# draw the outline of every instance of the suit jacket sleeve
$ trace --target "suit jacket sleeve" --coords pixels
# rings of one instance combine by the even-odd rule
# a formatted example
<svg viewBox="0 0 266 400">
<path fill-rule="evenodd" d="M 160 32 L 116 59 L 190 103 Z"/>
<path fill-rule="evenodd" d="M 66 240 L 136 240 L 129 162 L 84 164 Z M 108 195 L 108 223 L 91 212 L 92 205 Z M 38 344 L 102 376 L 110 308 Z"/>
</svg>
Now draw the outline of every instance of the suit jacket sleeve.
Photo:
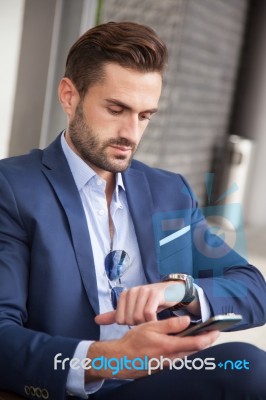
<svg viewBox="0 0 266 400">
<path fill-rule="evenodd" d="M 29 277 L 30 253 L 30 245 L 28 236 L 22 220 L 12 191 L 4 176 L 0 172 L 0 372 L 0 389 L 13 391 L 21 395 L 25 396 L 30 387 L 37 388 L 48 393 L 50 398 L 60 400 L 66 397 L 65 387 L 68 371 L 68 366 L 64 369 L 54 370 L 53 360 L 56 353 L 63 353 L 61 358 L 72 357 L 79 340 L 60 336 L 53 336 L 27 328 L 27 295 L 29 286 L 31 282 Z"/>
<path fill-rule="evenodd" d="M 202 209 L 198 207 L 197 201 L 187 182 L 181 175 L 158 169 L 154 169 L 135 161 L 132 166 L 134 170 L 125 175 L 126 190 L 131 214 L 135 223 L 136 232 L 141 253 L 144 261 L 143 266 L 148 277 L 150 270 L 154 272 L 153 277 L 150 273 L 150 282 L 156 281 L 156 271 L 161 279 L 171 273 L 182 273 L 192 275 L 203 290 L 208 300 L 212 315 L 231 313 L 242 314 L 243 320 L 236 329 L 243 329 L 263 325 L 266 320 L 266 286 L 264 278 L 258 269 L 248 263 L 247 259 L 239 249 L 242 240 L 241 233 L 236 231 L 236 241 L 229 247 L 226 243 L 223 236 L 227 233 L 221 230 L 216 232 L 208 226 L 206 217 L 223 215 L 224 209 L 220 206 L 212 205 Z M 151 245 L 152 229 L 155 245 L 155 250 Z M 150 218 L 152 222 L 152 228 L 148 228 Z M 156 258 L 152 255 L 156 252 Z"/>
<path fill-rule="evenodd" d="M 244 238 L 238 230 L 234 231 L 235 239 L 234 245 L 230 247 L 224 240 L 223 233 L 213 233 L 213 229 L 208 225 L 205 217 L 203 216 L 204 210 L 199 209 L 195 198 L 188 185 L 187 187 L 190 192 L 192 200 L 191 234 L 192 240 L 193 266 L 193 273 L 197 283 L 203 290 L 209 302 L 211 309 L 213 315 L 231 313 L 242 314 L 243 320 L 234 330 L 244 329 L 263 325 L 266 321 L 266 287 L 265 280 L 260 271 L 256 268 L 248 263 L 247 259 L 239 254 L 235 248 Z M 222 208 L 218 206 L 217 208 L 211 206 L 206 208 L 208 213 L 219 216 Z"/>
</svg>

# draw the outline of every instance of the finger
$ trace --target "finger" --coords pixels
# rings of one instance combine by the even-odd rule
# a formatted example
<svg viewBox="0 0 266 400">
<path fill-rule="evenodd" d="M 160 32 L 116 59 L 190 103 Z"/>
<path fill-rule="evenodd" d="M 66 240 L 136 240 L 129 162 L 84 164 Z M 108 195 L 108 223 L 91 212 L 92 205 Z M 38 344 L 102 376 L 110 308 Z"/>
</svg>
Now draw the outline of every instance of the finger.
<svg viewBox="0 0 266 400">
<path fill-rule="evenodd" d="M 211 346 L 215 340 L 217 340 L 220 335 L 221 332 L 217 330 L 212 330 L 214 331 L 206 331 L 205 333 L 200 333 L 200 335 L 204 334 L 206 333 L 208 336 L 211 342 L 210 345 Z"/>
<path fill-rule="evenodd" d="M 157 311 L 156 299 L 154 299 L 154 303 L 152 307 L 150 305 L 149 307 L 149 302 L 151 294 L 151 291 L 146 288 L 141 288 L 138 292 L 136 297 L 135 300 L 135 307 L 133 311 L 132 318 L 132 319 L 135 325 L 140 324 L 144 322 L 152 321 L 156 321 L 157 320 L 156 309 Z"/>
<path fill-rule="evenodd" d="M 161 333 L 170 334 L 178 333 L 182 331 L 188 327 L 190 323 L 190 318 L 187 316 L 182 316 L 180 317 L 172 317 L 164 320 L 158 321 L 157 322 L 155 326 L 156 331 Z"/>
<path fill-rule="evenodd" d="M 145 307 L 149 294 L 149 290 L 145 287 L 135 287 L 130 289 L 129 289 L 121 295 L 118 305 L 117 309 L 116 320 L 119 324 L 125 324 L 133 326 L 133 325 L 137 325 L 146 321 L 146 320 L 143 314 L 143 310 Z"/>
<path fill-rule="evenodd" d="M 215 340 L 219 337 L 220 333 L 219 331 L 210 331 L 205 333 L 204 334 L 204 335 L 208 334 L 208 335 L 207 339 L 203 345 L 205 349 L 212 346 Z M 185 356 L 189 356 L 199 352 L 200 349 L 196 350 L 195 349 L 191 351 L 182 352 L 182 351 L 172 355 L 172 358 L 184 358 Z M 195 336 L 193 337 L 191 337 L 191 339 L 195 338 Z M 201 334 L 196 335 L 199 336 L 203 334 Z M 206 335 L 205 338 L 206 340 Z"/>
<path fill-rule="evenodd" d="M 167 307 L 161 306 L 160 308 L 160 304 L 162 304 L 163 298 L 162 293 L 160 293 L 157 289 L 156 293 L 155 291 L 150 291 L 148 299 L 146 305 L 143 311 L 144 317 L 145 317 L 145 321 L 156 321 L 157 319 L 157 313 L 166 308 Z"/>
<path fill-rule="evenodd" d="M 197 352 L 205 349 L 211 346 L 218 337 L 219 335 L 219 331 L 211 331 L 199 335 L 193 336 L 184 337 L 172 336 L 169 337 L 169 345 L 174 346 L 175 346 L 175 342 L 176 340 L 177 351 L 179 351 L 180 345 L 180 338 L 182 342 L 182 351 L 184 351 L 188 354 L 191 352 Z"/>
<path fill-rule="evenodd" d="M 172 356 L 180 354 L 185 355 L 201 351 L 211 346 L 218 335 L 218 333 L 213 331 L 214 332 L 210 332 L 200 335 L 194 336 L 182 337 L 174 335 L 161 335 L 160 343 L 163 353 L 167 356 L 174 357 Z"/>
<path fill-rule="evenodd" d="M 137 288 L 133 288 L 128 292 L 127 301 L 127 302 L 125 306 L 125 316 L 127 320 L 130 325 L 137 325 L 143 322 L 143 307 L 144 307 L 146 303 L 146 299 L 145 290 L 141 295 L 140 293 L 141 291 L 136 287 Z"/>
<path fill-rule="evenodd" d="M 99 325 L 107 325 L 112 324 L 116 322 L 116 311 L 111 311 L 109 312 L 105 312 L 107 313 L 100 314 L 95 317 L 95 322 Z"/>
<path fill-rule="evenodd" d="M 121 325 L 130 325 L 129 321 L 128 320 L 126 310 L 126 306 L 128 302 L 128 295 L 130 291 L 130 289 L 126 290 L 127 291 L 122 292 L 119 298 L 116 311 L 116 323 L 117 323 Z"/>
</svg>

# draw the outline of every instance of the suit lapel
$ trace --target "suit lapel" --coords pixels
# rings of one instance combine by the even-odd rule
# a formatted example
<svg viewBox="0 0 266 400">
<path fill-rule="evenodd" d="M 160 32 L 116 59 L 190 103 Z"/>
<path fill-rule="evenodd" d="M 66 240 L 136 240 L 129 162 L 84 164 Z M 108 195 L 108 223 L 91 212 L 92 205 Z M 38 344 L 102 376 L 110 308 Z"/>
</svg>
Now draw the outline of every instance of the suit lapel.
<svg viewBox="0 0 266 400">
<path fill-rule="evenodd" d="M 154 238 L 153 223 L 153 217 L 152 213 L 153 207 L 152 199 L 148 182 L 143 172 L 131 168 L 124 173 L 123 174 L 123 179 L 126 190 L 127 199 L 137 238 L 145 274 L 148 282 L 156 282 L 160 280 L 159 271 L 156 256 L 156 250 Z"/>
<path fill-rule="evenodd" d="M 90 302 L 96 314 L 99 314 L 99 306 L 96 275 L 90 238 L 85 215 L 80 197 L 66 159 L 62 150 L 59 136 L 43 153 L 43 172 L 49 181 L 57 195 L 60 202 L 66 214 L 68 220 L 78 266 L 85 289 Z M 160 280 L 159 272 L 156 255 L 156 249 L 154 239 L 153 222 L 153 217 L 152 213 L 153 207 L 152 199 L 148 182 L 145 175 L 140 171 L 129 168 L 123 175 L 123 180 L 125 185 L 128 204 L 135 229 L 143 265 L 145 275 L 148 282 L 156 282 Z"/>
<path fill-rule="evenodd" d="M 43 171 L 53 188 L 66 214 L 68 220 L 78 266 L 85 289 L 90 302 L 96 314 L 99 314 L 99 307 L 97 285 L 93 256 L 90 238 L 86 221 L 86 217 L 83 208 L 80 196 L 70 170 L 66 159 L 63 153 L 59 138 L 46 149 L 43 154 Z"/>
</svg>

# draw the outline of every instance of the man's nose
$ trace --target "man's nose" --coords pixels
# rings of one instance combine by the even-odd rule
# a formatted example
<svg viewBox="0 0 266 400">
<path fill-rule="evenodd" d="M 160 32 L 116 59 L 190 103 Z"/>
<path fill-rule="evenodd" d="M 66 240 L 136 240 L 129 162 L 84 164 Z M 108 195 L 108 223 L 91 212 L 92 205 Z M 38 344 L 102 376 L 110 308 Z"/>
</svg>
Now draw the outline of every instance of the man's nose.
<svg viewBox="0 0 266 400">
<path fill-rule="evenodd" d="M 124 137 L 132 141 L 137 141 L 140 133 L 140 123 L 138 115 L 133 114 L 135 115 L 130 115 L 125 118 L 122 123 L 120 127 L 120 132 L 121 137 Z"/>
</svg>

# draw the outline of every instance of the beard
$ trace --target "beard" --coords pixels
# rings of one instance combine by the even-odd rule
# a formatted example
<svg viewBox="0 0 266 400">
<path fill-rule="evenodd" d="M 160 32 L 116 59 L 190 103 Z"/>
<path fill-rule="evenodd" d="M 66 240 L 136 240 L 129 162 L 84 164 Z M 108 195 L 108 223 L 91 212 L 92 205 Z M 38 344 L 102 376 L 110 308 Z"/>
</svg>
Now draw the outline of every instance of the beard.
<svg viewBox="0 0 266 400">
<path fill-rule="evenodd" d="M 121 172 L 127 169 L 131 162 L 134 154 L 137 148 L 137 145 L 125 138 L 110 139 L 105 141 L 100 141 L 100 134 L 98 134 L 86 123 L 83 111 L 83 105 L 81 101 L 77 107 L 74 118 L 69 124 L 68 130 L 69 136 L 78 153 L 85 162 L 92 167 L 95 166 L 100 169 L 114 173 Z M 111 146 L 123 146 L 131 148 L 130 156 L 126 155 L 118 155 L 114 156 L 108 155 L 108 148 Z"/>
</svg>

